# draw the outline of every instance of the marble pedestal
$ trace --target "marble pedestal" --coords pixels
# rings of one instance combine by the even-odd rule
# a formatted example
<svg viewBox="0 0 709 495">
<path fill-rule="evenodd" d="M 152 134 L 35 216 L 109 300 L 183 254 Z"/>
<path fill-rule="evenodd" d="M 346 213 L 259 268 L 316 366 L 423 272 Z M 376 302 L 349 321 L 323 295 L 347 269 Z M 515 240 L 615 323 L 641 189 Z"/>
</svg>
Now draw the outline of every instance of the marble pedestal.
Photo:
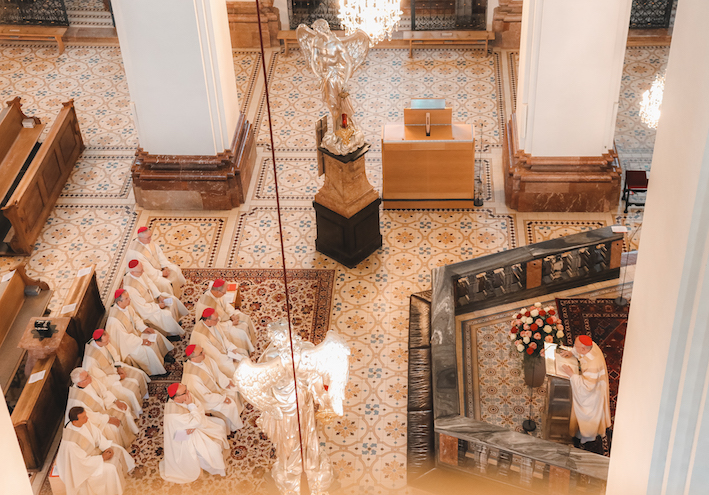
<svg viewBox="0 0 709 495">
<path fill-rule="evenodd" d="M 622 171 L 614 149 L 599 157 L 534 157 L 517 148 L 516 127 L 516 119 L 514 113 L 505 131 L 505 142 L 503 148 L 503 169 L 505 189 L 505 201 L 508 207 L 523 212 L 607 212 L 616 209 L 620 200 Z"/>
<path fill-rule="evenodd" d="M 324 184 L 315 196 L 313 204 L 316 212 L 317 235 L 316 250 L 349 267 L 354 267 L 382 245 L 382 238 L 379 228 L 379 207 L 381 200 L 366 176 L 365 165 L 365 155 L 371 146 L 365 143 L 360 149 L 348 155 L 336 155 L 322 148 L 318 148 L 322 156 L 325 178 Z"/>
<path fill-rule="evenodd" d="M 219 154 L 210 156 L 155 155 L 139 148 L 131 169 L 135 196 L 138 205 L 147 209 L 170 210 L 226 210 L 234 208 L 244 202 L 255 164 L 256 151 L 252 126 L 241 114 L 237 125 L 231 148 Z"/>
</svg>

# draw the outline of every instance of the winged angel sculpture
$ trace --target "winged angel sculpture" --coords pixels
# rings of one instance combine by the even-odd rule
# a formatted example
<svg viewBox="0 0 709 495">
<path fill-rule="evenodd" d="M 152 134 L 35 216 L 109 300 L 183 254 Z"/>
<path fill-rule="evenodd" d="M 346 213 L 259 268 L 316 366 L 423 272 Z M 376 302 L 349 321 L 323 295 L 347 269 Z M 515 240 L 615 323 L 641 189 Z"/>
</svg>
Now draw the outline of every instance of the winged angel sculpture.
<svg viewBox="0 0 709 495">
<path fill-rule="evenodd" d="M 322 138 L 321 146 L 336 155 L 346 155 L 360 148 L 365 142 L 364 134 L 355 121 L 353 108 L 349 98 L 348 82 L 352 75 L 362 64 L 366 58 L 370 47 L 370 40 L 367 34 L 359 29 L 349 36 L 339 38 L 332 33 L 327 22 L 323 19 L 318 19 L 312 25 L 312 29 L 302 23 L 296 30 L 296 35 L 302 51 L 312 70 L 320 80 L 323 101 L 327 106 L 331 115 L 333 125 Z"/>
<path fill-rule="evenodd" d="M 296 382 L 299 405 L 303 458 L 310 491 L 313 495 L 326 493 L 333 480 L 332 466 L 325 452 L 320 452 L 314 403 L 318 403 L 320 407 L 318 414 L 342 416 L 345 390 L 348 379 L 350 349 L 346 342 L 334 331 L 329 331 L 323 342 L 317 345 L 304 341 L 297 335 L 293 336 L 293 360 L 287 322 L 281 321 L 267 325 L 270 344 L 256 364 L 247 358 L 243 359 L 235 371 L 234 380 L 243 397 L 262 412 L 257 424 L 275 445 L 277 459 L 272 469 L 272 476 L 282 494 L 299 494 L 302 469 L 300 441 L 298 429 L 298 412 L 296 408 Z M 296 380 L 293 379 L 293 361 L 295 364 Z"/>
</svg>

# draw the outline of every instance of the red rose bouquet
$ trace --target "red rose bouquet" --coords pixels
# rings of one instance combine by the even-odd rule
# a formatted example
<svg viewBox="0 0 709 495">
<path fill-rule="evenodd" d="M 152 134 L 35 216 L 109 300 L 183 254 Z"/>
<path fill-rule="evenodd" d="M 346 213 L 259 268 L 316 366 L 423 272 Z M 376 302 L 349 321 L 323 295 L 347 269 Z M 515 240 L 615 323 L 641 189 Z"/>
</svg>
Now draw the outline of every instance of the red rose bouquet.
<svg viewBox="0 0 709 495">
<path fill-rule="evenodd" d="M 556 310 L 550 306 L 542 308 L 542 304 L 538 302 L 529 308 L 524 308 L 513 315 L 509 337 L 518 352 L 523 353 L 525 357 L 544 356 L 544 346 L 545 342 L 561 344 L 564 336 L 564 327 L 556 314 Z"/>
</svg>

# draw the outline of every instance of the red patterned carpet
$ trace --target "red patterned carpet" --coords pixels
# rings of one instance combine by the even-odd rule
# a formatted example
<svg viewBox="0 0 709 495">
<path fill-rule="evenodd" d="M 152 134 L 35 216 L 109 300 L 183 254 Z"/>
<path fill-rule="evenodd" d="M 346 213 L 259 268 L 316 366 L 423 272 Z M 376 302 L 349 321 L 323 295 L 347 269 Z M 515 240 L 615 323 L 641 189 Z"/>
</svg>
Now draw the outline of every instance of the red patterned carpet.
<svg viewBox="0 0 709 495">
<path fill-rule="evenodd" d="M 614 418 L 616 405 L 618 388 L 629 308 L 629 304 L 624 307 L 620 307 L 615 304 L 613 299 L 556 299 L 556 303 L 560 317 L 566 329 L 567 345 L 572 346 L 576 337 L 585 334 L 591 336 L 604 353 L 609 375 L 610 401 L 611 417 Z"/>
</svg>

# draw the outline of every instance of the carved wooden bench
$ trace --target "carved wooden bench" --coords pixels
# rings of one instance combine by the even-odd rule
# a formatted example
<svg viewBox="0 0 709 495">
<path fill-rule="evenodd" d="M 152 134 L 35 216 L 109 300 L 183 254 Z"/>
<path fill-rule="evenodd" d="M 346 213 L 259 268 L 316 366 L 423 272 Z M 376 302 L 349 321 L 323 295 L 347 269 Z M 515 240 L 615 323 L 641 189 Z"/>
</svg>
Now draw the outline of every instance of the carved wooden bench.
<svg viewBox="0 0 709 495">
<path fill-rule="evenodd" d="M 0 113 L 0 230 L 0 241 L 7 241 L 3 248 L 18 254 L 30 254 L 34 244 L 84 147 L 74 106 L 73 100 L 64 103 L 43 144 L 38 142 L 44 126 L 37 117 L 28 117 L 21 112 L 20 97 L 15 97 Z"/>
<path fill-rule="evenodd" d="M 403 39 L 409 41 L 409 57 L 412 57 L 413 50 L 416 45 L 481 45 L 487 53 L 488 47 L 488 42 L 495 39 L 495 33 L 491 31 L 407 31 L 403 32 Z"/>
<path fill-rule="evenodd" d="M 42 26 L 0 25 L 0 40 L 14 40 L 51 41 L 53 40 L 57 42 L 59 50 L 59 54 L 63 54 L 65 47 L 62 39 L 68 28 L 66 27 Z"/>
</svg>

